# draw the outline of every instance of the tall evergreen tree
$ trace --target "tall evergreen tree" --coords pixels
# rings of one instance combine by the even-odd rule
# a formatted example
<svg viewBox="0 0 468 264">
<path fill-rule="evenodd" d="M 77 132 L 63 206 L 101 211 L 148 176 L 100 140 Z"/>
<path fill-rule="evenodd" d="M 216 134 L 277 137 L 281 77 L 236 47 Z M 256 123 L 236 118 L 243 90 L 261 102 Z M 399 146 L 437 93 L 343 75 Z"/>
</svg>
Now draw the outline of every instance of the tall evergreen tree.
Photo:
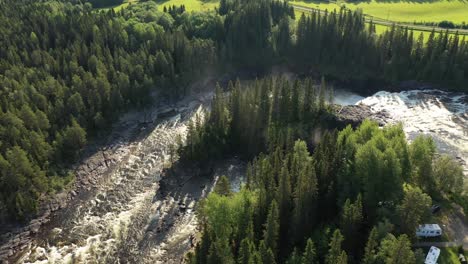
<svg viewBox="0 0 468 264">
<path fill-rule="evenodd" d="M 302 257 L 302 264 L 314 264 L 318 263 L 316 253 L 315 247 L 313 242 L 310 238 L 307 240 L 306 247 L 304 253 Z"/>
<path fill-rule="evenodd" d="M 339 229 L 335 230 L 332 236 L 329 246 L 329 251 L 326 257 L 325 262 L 327 264 L 337 264 L 335 263 L 343 264 L 347 263 L 347 257 L 346 253 L 343 249 L 342 251 L 341 245 L 344 239 L 344 238 L 339 230 Z"/>
<path fill-rule="evenodd" d="M 271 204 L 264 230 L 263 236 L 265 243 L 266 246 L 272 250 L 272 252 L 277 252 L 278 247 L 279 229 L 280 228 L 279 221 L 279 216 L 278 207 L 276 201 L 273 201 Z"/>
</svg>

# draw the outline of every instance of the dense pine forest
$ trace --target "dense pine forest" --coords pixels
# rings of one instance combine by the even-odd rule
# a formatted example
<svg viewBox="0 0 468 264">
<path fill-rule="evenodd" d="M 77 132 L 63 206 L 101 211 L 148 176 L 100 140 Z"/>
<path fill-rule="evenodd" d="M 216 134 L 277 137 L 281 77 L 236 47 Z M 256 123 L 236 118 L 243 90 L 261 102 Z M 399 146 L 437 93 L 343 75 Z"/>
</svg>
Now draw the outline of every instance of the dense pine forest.
<svg viewBox="0 0 468 264">
<path fill-rule="evenodd" d="M 204 73 L 216 62 L 217 56 L 215 42 L 210 39 L 188 38 L 184 32 L 175 28 L 173 18 L 168 14 L 156 11 L 156 4 L 152 3 L 131 7 L 118 14 L 111 12 L 95 12 L 89 4 L 77 5 L 67 2 L 49 1 L 34 3 L 26 1 L 7 1 L 0 5 L 0 67 L 0 208 L 6 208 L 11 216 L 21 219 L 29 216 L 37 210 L 37 200 L 47 193 L 54 193 L 74 178 L 68 171 L 69 165 L 79 159 L 79 152 L 86 144 L 88 138 L 107 130 L 112 122 L 126 109 L 147 104 L 155 87 L 160 87 L 159 91 L 176 97 L 184 94 L 183 89 L 191 78 Z"/>
<path fill-rule="evenodd" d="M 420 136 L 409 145 L 400 124 L 381 128 L 375 122 L 365 121 L 355 130 L 350 125 L 341 131 L 327 129 L 325 121 L 331 110 L 326 84 L 315 85 L 309 80 L 291 83 L 282 79 L 268 78 L 243 87 L 238 81 L 235 85 L 230 84 L 229 95 L 223 94 L 219 88 L 213 100 L 211 114 L 203 121 L 196 121 L 190 126 L 186 145 L 180 149 L 182 158 L 205 165 L 216 158 L 238 155 L 248 159 L 253 158 L 247 169 L 247 181 L 240 192 L 232 193 L 228 179 L 222 176 L 214 190 L 200 206 L 199 213 L 203 229 L 201 239 L 194 252 L 188 255 L 188 263 L 285 263 L 292 264 L 329 263 L 423 263 L 425 255 L 421 250 L 413 251 L 411 247 L 417 225 L 429 219 L 432 198 L 439 199 L 444 196 L 456 196 L 462 193 L 464 175 L 461 166 L 453 159 L 436 153 L 434 141 L 430 137 Z"/>
<path fill-rule="evenodd" d="M 376 35 L 373 24 L 365 25 L 362 13 L 341 10 L 303 15 L 297 19 L 292 8 L 284 2 L 267 0 L 222 0 L 216 12 L 188 13 L 183 6 L 157 11 L 157 1 L 144 1 L 118 11 L 93 9 L 91 3 L 71 0 L 58 1 L 4 0 L 0 6 L 0 136 L 0 208 L 14 219 L 27 219 L 37 211 L 38 201 L 65 187 L 74 177 L 69 169 L 80 157 L 80 153 L 89 139 L 105 133 L 123 111 L 149 103 L 151 94 L 179 98 L 189 93 L 187 84 L 207 74 L 220 74 L 225 72 L 248 71 L 258 74 L 268 72 L 273 65 L 285 66 L 303 73 L 326 77 L 331 80 L 355 84 L 355 89 L 369 90 L 376 83 L 386 85 L 408 80 L 417 80 L 441 85 L 447 89 L 466 91 L 464 84 L 468 81 L 468 44 L 457 35 L 432 32 L 426 43 L 410 31 L 396 27 L 381 35 Z M 327 114 L 325 88 L 314 91 L 308 83 L 288 84 L 292 88 L 274 89 L 277 99 L 292 95 L 291 102 L 269 102 L 263 97 L 260 111 L 255 109 L 255 127 L 242 128 L 237 121 L 233 123 L 233 131 L 244 130 L 246 135 L 235 134 L 233 140 L 250 145 L 246 151 L 250 158 L 262 151 L 271 150 L 284 145 L 292 146 L 295 138 L 305 138 L 321 120 L 319 116 Z M 309 101 L 289 115 L 284 112 L 287 104 L 294 105 L 300 100 L 299 93 L 317 93 L 318 106 Z M 219 124 L 209 135 L 222 142 L 220 146 L 231 148 L 226 139 L 228 130 Z M 262 98 L 271 85 L 264 83 L 265 88 L 253 96 L 235 99 L 241 102 Z M 221 113 L 214 119 L 227 124 L 228 117 Z M 254 111 L 248 108 L 241 108 L 231 119 L 241 118 L 241 111 Z M 271 105 L 275 106 L 274 114 L 265 112 Z M 240 88 L 236 85 L 233 93 L 240 93 Z M 197 153 L 197 160 L 203 158 L 203 153 Z M 271 119 L 276 125 L 271 128 Z"/>
</svg>

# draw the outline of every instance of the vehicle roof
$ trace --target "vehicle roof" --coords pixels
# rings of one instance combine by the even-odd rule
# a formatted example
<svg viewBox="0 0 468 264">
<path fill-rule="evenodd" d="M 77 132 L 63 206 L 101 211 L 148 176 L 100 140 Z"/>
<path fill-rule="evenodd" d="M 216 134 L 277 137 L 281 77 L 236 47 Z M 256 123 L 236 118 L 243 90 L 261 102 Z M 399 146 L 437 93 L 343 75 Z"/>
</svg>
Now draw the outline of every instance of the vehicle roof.
<svg viewBox="0 0 468 264">
<path fill-rule="evenodd" d="M 425 263 L 426 264 L 436 264 L 437 262 L 437 260 L 440 254 L 440 249 L 436 247 L 432 246 L 429 251 L 426 258 Z"/>
<path fill-rule="evenodd" d="M 440 226 L 437 224 L 423 224 L 425 225 L 421 225 L 420 224 L 419 229 L 430 230 L 441 230 Z"/>
</svg>

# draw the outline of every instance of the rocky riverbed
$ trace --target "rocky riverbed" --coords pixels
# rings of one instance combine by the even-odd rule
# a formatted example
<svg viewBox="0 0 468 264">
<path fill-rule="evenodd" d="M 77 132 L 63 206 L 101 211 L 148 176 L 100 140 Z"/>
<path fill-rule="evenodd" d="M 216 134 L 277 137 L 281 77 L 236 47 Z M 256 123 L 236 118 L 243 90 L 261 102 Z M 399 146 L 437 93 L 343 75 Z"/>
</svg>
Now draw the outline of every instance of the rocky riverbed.
<svg viewBox="0 0 468 264">
<path fill-rule="evenodd" d="M 169 149 L 175 142 L 176 135 L 184 136 L 185 126 L 189 117 L 200 112 L 202 105 L 208 105 L 212 95 L 207 93 L 189 98 L 175 105 L 168 105 L 164 102 L 142 111 L 136 111 L 125 115 L 115 127 L 107 140 L 100 146 L 93 146 L 85 152 L 83 159 L 74 170 L 77 177 L 73 187 L 58 194 L 52 199 L 42 204 L 39 216 L 22 227 L 10 227 L 9 232 L 4 232 L 1 237 L 0 259 L 5 262 L 15 260 L 28 263 L 41 263 L 46 260 L 53 260 L 60 264 L 62 259 L 102 260 L 106 262 L 113 260 L 122 260 L 142 263 L 152 260 L 177 263 L 177 258 L 188 248 L 187 239 L 195 233 L 196 221 L 193 208 L 197 200 L 205 196 L 216 180 L 219 173 L 194 179 L 193 175 L 208 174 L 194 170 L 170 170 L 170 175 L 160 173 L 169 158 Z M 141 208 L 157 213 L 151 215 L 145 213 L 141 224 L 132 223 L 142 228 L 146 226 L 145 232 L 124 224 L 125 237 L 133 237 L 128 241 L 133 241 L 138 247 L 126 245 L 128 250 L 120 253 L 115 247 L 113 255 L 100 258 L 92 255 L 91 250 L 102 251 L 99 247 L 107 248 L 106 243 L 116 243 L 115 239 L 121 239 L 122 223 L 112 223 L 106 213 L 117 218 L 122 214 L 141 214 L 120 203 L 146 204 Z M 372 118 L 383 124 L 385 115 L 373 113 L 368 106 L 351 106 L 337 107 L 337 122 L 343 127 L 348 124 L 355 126 L 366 118 Z M 217 165 L 216 171 L 225 171 L 227 175 L 238 175 L 231 177 L 239 189 L 242 172 L 231 173 L 226 168 L 230 166 L 232 171 L 243 166 L 237 162 L 232 160 L 230 164 Z M 94 226 L 98 225 L 99 221 L 118 229 L 117 235 L 110 234 L 105 241 Z M 125 184 L 141 189 L 136 193 L 118 189 L 126 187 L 122 184 L 114 185 L 116 181 L 130 180 Z M 93 231 L 82 230 L 73 235 L 79 228 Z M 171 138 L 162 139 L 162 134 Z M 105 199 L 115 200 L 113 204 Z M 138 236 L 142 240 L 133 240 Z M 140 182 L 147 181 L 146 186 Z M 129 243 L 123 240 L 118 243 Z"/>
<path fill-rule="evenodd" d="M 208 107 L 213 93 L 200 93 L 174 104 L 162 101 L 144 110 L 129 113 L 120 120 L 106 140 L 89 148 L 84 154 L 82 160 L 74 169 L 77 178 L 72 188 L 58 194 L 51 200 L 42 204 L 39 216 L 24 226 L 2 226 L 0 234 L 0 263 L 63 263 L 67 262 L 108 263 L 179 263 L 182 255 L 194 245 L 197 225 L 195 209 L 198 200 L 206 196 L 220 175 L 227 174 L 237 189 L 240 185 L 245 165 L 241 161 L 234 159 L 217 164 L 212 170 L 204 172 L 194 168 L 179 168 L 167 169 L 172 161 L 173 147 L 178 136 L 184 138 L 188 121 L 196 115 L 202 115 L 204 108 Z M 399 93 L 381 93 L 365 98 L 350 93 L 341 97 L 341 105 L 334 106 L 336 114 L 328 117 L 335 122 L 334 127 L 342 128 L 349 124 L 355 127 L 366 118 L 374 120 L 383 126 L 387 123 L 403 122 L 404 129 L 410 139 L 417 133 L 433 134 L 440 149 L 459 158 L 463 163 L 466 159 L 467 136 L 466 95 L 453 95 L 440 92 L 426 92 L 411 91 Z M 424 115 L 431 114 L 429 119 Z"/>
<path fill-rule="evenodd" d="M 75 218 L 82 218 L 83 223 L 91 219 L 84 219 L 95 213 L 88 210 L 101 210 L 99 203 L 99 195 L 111 193 L 116 196 L 115 203 L 128 202 L 134 198 L 134 200 L 142 199 L 144 187 L 155 193 L 158 178 L 157 174 L 169 161 L 170 150 L 175 143 L 177 135 L 183 137 L 186 129 L 186 122 L 195 115 L 199 114 L 204 105 L 209 104 L 212 93 L 203 93 L 192 96 L 172 105 L 162 101 L 144 110 L 131 112 L 122 117 L 114 128 L 107 140 L 89 147 L 85 152 L 83 160 L 75 167 L 76 180 L 71 188 L 58 194 L 51 199 L 42 203 L 39 215 L 24 226 L 3 225 L 0 240 L 0 263 L 19 262 L 41 263 L 46 259 L 54 259 L 60 263 L 68 256 L 75 257 L 72 248 L 80 249 L 86 248 L 86 243 L 94 243 L 91 235 L 85 238 L 80 234 L 67 245 L 61 246 L 66 241 L 53 241 L 57 234 L 66 234 L 67 225 L 70 233 L 76 232 Z M 116 193 L 118 188 L 139 188 L 142 192 L 131 190 L 121 190 L 123 194 Z M 129 208 L 125 206 L 114 206 L 122 212 Z M 107 209 L 113 209 L 110 201 Z M 125 186 L 127 180 L 132 183 Z M 58 245 L 48 245 L 54 243 Z"/>
<path fill-rule="evenodd" d="M 360 124 L 361 124 L 363 120 L 368 119 L 372 120 L 376 122 L 381 126 L 385 126 L 390 115 L 387 111 L 383 110 L 379 111 L 373 111 L 370 106 L 362 104 L 355 105 L 347 105 L 343 106 L 339 105 L 335 105 L 335 119 L 337 123 L 336 125 L 338 128 L 342 128 L 348 125 L 350 125 L 355 128 Z"/>
</svg>

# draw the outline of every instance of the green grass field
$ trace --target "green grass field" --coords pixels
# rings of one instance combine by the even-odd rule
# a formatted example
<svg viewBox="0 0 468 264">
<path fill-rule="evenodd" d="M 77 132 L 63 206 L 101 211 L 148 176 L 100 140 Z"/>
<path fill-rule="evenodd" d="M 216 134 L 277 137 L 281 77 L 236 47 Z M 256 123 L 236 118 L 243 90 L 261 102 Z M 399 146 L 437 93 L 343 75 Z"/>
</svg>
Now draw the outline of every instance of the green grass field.
<svg viewBox="0 0 468 264">
<path fill-rule="evenodd" d="M 215 0 L 211 1 L 189 0 L 169 0 L 165 1 L 157 1 L 159 11 L 162 11 L 165 6 L 169 7 L 174 5 L 176 6 L 185 5 L 187 11 L 204 11 L 213 10 L 217 6 L 219 2 Z M 114 6 L 103 8 L 99 8 L 102 10 L 106 10 L 110 8 L 114 8 L 114 11 L 118 11 L 129 6 L 131 4 L 137 4 L 139 0 L 125 0 L 122 4 Z"/>
<path fill-rule="evenodd" d="M 125 0 L 119 5 L 112 6 L 101 8 L 97 8 L 97 10 L 107 10 L 111 8 L 115 10 L 113 11 L 118 11 L 129 6 L 131 4 L 135 4 L 140 0 Z"/>
<path fill-rule="evenodd" d="M 169 0 L 167 1 L 161 1 L 157 2 L 158 6 L 158 10 L 162 11 L 165 6 L 169 7 L 174 5 L 176 6 L 185 5 L 187 11 L 203 11 L 214 10 L 215 7 L 218 6 L 219 1 L 211 1 L 189 0 Z M 123 4 L 102 8 L 98 8 L 98 10 L 107 10 L 113 8 L 115 12 L 127 7 L 132 4 L 137 4 L 139 0 L 124 0 Z"/>
<path fill-rule="evenodd" d="M 296 1 L 294 4 L 311 7 L 317 9 L 325 10 L 325 9 L 329 10 L 333 10 L 334 9 L 339 8 L 336 4 L 333 9 L 329 8 L 331 6 L 335 4 L 326 4 L 322 3 L 313 5 L 309 3 L 310 4 L 303 4 L 306 2 L 301 2 Z M 428 30 L 419 30 L 413 29 L 413 35 L 415 39 L 418 39 L 421 33 L 423 34 L 424 41 L 425 40 L 427 40 L 431 32 L 431 31 L 428 26 Z M 376 33 L 381 34 L 388 30 L 390 30 L 391 26 L 383 25 L 379 24 L 375 24 Z M 308 14 L 308 12 L 298 11 L 300 10 L 295 10 L 295 14 L 297 19 L 303 14 Z M 437 30 L 436 33 L 442 32 L 441 31 L 441 30 Z M 467 15 L 468 17 L 468 12 Z"/>
<path fill-rule="evenodd" d="M 167 0 L 169 1 L 164 1 L 158 2 L 158 9 L 161 10 L 166 6 L 170 6 L 174 5 L 176 6 L 185 5 L 186 10 L 189 11 L 203 11 L 214 10 L 215 7 L 217 7 L 219 2 L 214 0 L 215 1 L 211 1 L 189 0 Z"/>
<path fill-rule="evenodd" d="M 424 40 L 427 40 L 431 32 L 429 31 L 425 31 L 413 30 L 413 35 L 416 40 L 422 32 Z M 383 34 L 385 31 L 390 30 L 390 27 L 383 25 L 381 25 L 375 24 L 376 34 Z M 304 12 L 296 10 L 295 9 L 296 21 L 298 21 L 298 19 L 302 14 L 306 14 L 307 16 L 307 12 Z"/>
<path fill-rule="evenodd" d="M 352 10 L 362 9 L 365 14 L 379 18 L 393 21 L 413 23 L 414 22 L 439 22 L 444 20 L 448 20 L 458 24 L 464 22 L 468 23 L 468 1 L 460 0 L 442 0 L 430 2 L 416 1 L 407 2 L 403 1 L 399 2 L 385 2 L 372 0 L 368 2 L 360 2 L 355 4 L 351 3 L 344 3 L 340 2 L 334 3 L 322 3 L 310 1 L 293 1 L 292 3 L 300 5 L 324 10 L 327 9 L 329 10 L 338 9 L 343 5 Z"/>
<path fill-rule="evenodd" d="M 441 248 L 441 253 L 439 257 L 438 263 L 441 264 L 446 264 L 459 263 L 458 258 L 458 248 Z"/>
<path fill-rule="evenodd" d="M 418 39 L 421 33 L 423 34 L 424 41 L 428 39 L 431 32 L 429 31 L 425 31 L 413 30 L 413 35 L 415 39 Z M 387 26 L 383 25 L 375 25 L 376 32 L 377 34 L 381 34 L 388 30 L 392 29 L 391 28 Z"/>
</svg>

